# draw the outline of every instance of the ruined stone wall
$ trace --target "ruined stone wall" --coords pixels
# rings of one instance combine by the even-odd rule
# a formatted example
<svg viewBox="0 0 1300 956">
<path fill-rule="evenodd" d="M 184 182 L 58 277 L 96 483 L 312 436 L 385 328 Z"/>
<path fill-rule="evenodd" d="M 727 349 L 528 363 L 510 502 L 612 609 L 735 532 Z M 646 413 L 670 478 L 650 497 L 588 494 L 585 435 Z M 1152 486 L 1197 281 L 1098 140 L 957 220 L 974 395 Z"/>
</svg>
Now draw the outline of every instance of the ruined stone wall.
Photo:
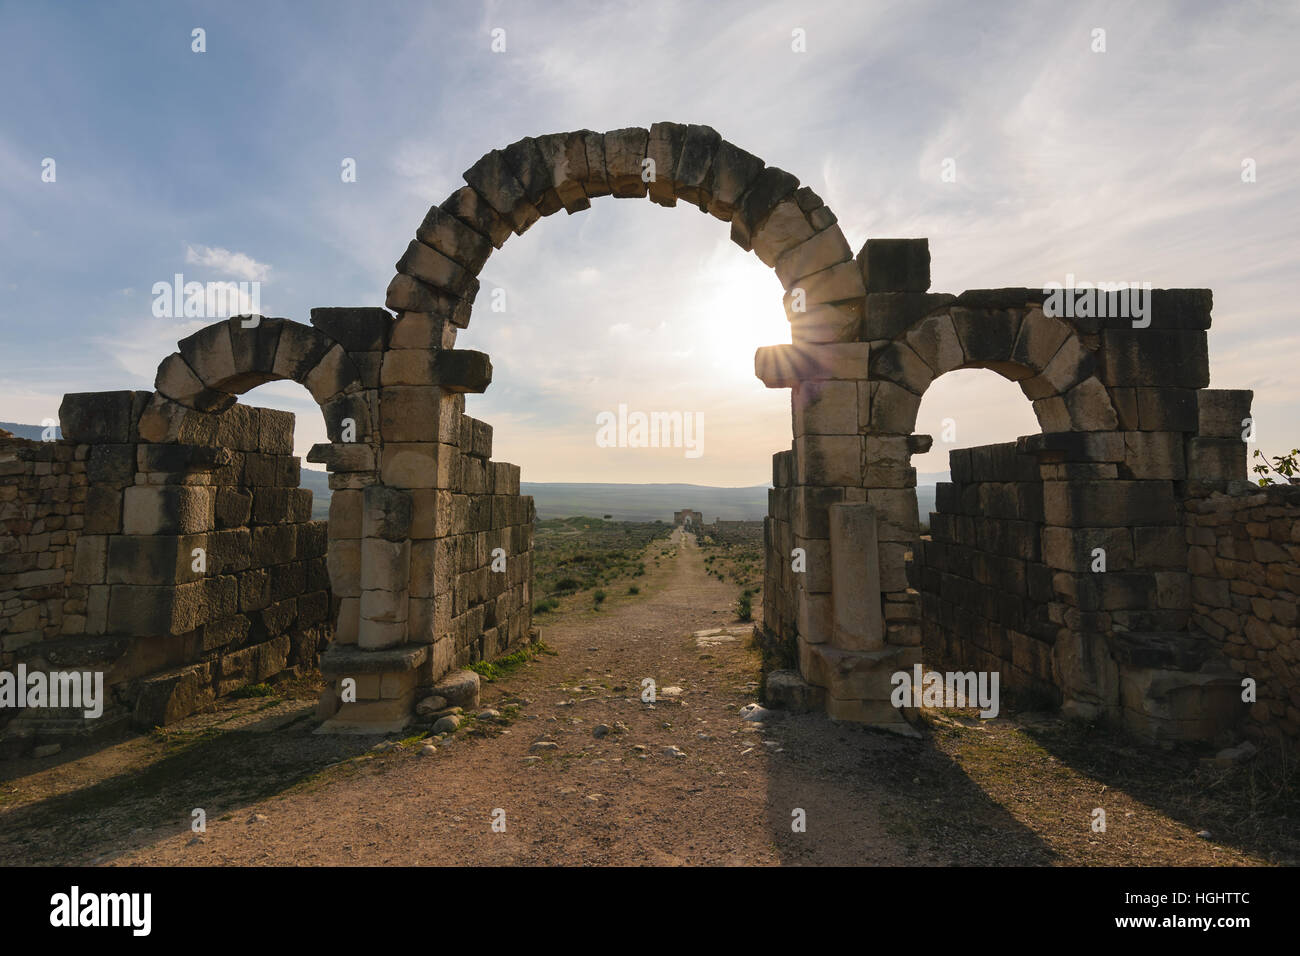
<svg viewBox="0 0 1300 956">
<path fill-rule="evenodd" d="M 1052 671 L 1052 649 L 1059 627 L 1048 618 L 1047 605 L 1053 600 L 1052 569 L 1042 561 L 1043 487 L 1036 456 L 1018 452 L 1016 442 L 951 451 L 949 458 L 952 481 L 936 486 L 936 511 L 930 515 L 930 535 L 918 541 L 909 570 L 910 583 L 919 591 L 923 612 L 923 645 L 926 665 L 937 669 L 998 671 L 1002 689 L 1028 691 L 1060 703 Z"/>
<path fill-rule="evenodd" d="M 68 587 L 73 570 L 75 542 L 85 520 L 88 448 L 64 442 L 34 442 L 0 433 L 0 670 L 11 670 L 23 648 L 85 626 L 86 595 L 69 596 Z"/>
<path fill-rule="evenodd" d="M 31 606 L 40 612 L 6 618 L 4 669 L 102 671 L 109 698 L 104 715 L 90 727 L 65 714 L 20 713 L 6 729 L 11 748 L 54 733 L 94 734 L 129 721 L 142 728 L 168 723 L 246 685 L 262 681 L 294 666 L 313 666 L 330 633 L 330 593 L 325 561 L 327 523 L 311 520 L 311 491 L 298 488 L 299 462 L 293 455 L 293 414 L 238 405 L 208 419 L 206 431 L 189 435 L 186 443 L 156 444 L 141 440 L 136 423 L 151 394 L 120 392 L 68 395 L 60 412 L 66 440 L 17 447 L 4 485 L 18 490 L 4 508 L 14 514 L 0 548 L 17 554 L 14 569 L 36 562 L 9 582 L 19 609 Z"/>
<path fill-rule="evenodd" d="M 454 663 L 458 666 L 494 658 L 527 638 L 530 629 L 535 509 L 531 496 L 520 496 L 520 468 L 513 464 L 491 461 L 492 427 L 466 415 L 461 424 L 461 465 L 460 486 L 464 493 L 451 495 L 453 535 L 437 546 L 456 556 L 451 627 L 455 650 Z"/>
<path fill-rule="evenodd" d="M 1254 734 L 1278 734 L 1300 740 L 1300 631 L 1296 628 L 1300 600 L 1300 486 L 1259 487 L 1246 482 L 1195 485 L 1184 507 L 1191 576 L 1192 630 L 1207 635 L 1222 649 L 1235 673 L 1255 680 L 1258 700 L 1247 708 L 1246 732 Z"/>
</svg>

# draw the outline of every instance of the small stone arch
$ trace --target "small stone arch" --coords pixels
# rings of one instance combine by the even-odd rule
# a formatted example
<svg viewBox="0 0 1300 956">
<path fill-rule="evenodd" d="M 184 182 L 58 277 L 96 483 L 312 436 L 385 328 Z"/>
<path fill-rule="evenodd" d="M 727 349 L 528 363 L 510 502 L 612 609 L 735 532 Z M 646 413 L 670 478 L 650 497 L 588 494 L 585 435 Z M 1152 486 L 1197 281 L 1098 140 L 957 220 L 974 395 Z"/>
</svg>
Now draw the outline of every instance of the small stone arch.
<svg viewBox="0 0 1300 956">
<path fill-rule="evenodd" d="M 1098 362 L 1072 325 L 1044 313 L 1040 305 L 1029 303 L 1020 308 L 980 309 L 951 306 L 925 316 L 873 355 L 869 365 L 872 385 L 871 430 L 891 434 L 911 434 L 923 394 L 934 380 L 952 370 L 975 368 L 989 369 L 1018 384 L 1031 401 L 1043 432 L 1074 431 L 1108 431 L 1118 428 L 1118 417 L 1108 393 L 1097 374 Z"/>
<path fill-rule="evenodd" d="M 236 403 L 238 396 L 264 383 L 290 379 L 306 387 L 321 408 L 331 442 L 343 441 L 344 422 L 353 421 L 357 440 L 365 441 L 374 431 L 374 416 L 360 372 L 344 345 L 317 329 L 287 319 L 256 316 L 239 316 L 208 325 L 178 342 L 178 350 L 161 361 L 155 380 L 155 393 L 141 420 L 142 434 L 155 441 L 180 441 L 185 428 L 197 427 L 198 420 L 186 413 L 219 414 Z"/>
<path fill-rule="evenodd" d="M 394 327 L 394 347 L 451 348 L 456 329 L 467 327 L 479 286 L 477 277 L 491 253 L 512 235 L 521 235 L 539 219 L 564 209 L 569 215 L 589 207 L 592 197 L 643 198 L 670 208 L 681 200 L 730 224 L 730 238 L 774 270 L 786 291 L 784 302 L 796 340 L 825 343 L 856 341 L 866 289 L 854 256 L 832 212 L 814 191 L 790 174 L 737 147 L 708 126 L 665 122 L 599 133 L 586 130 L 524 138 L 501 150 L 490 150 L 463 174 L 467 184 L 429 211 L 400 261 L 387 291 L 386 305 L 398 314 Z"/>
</svg>

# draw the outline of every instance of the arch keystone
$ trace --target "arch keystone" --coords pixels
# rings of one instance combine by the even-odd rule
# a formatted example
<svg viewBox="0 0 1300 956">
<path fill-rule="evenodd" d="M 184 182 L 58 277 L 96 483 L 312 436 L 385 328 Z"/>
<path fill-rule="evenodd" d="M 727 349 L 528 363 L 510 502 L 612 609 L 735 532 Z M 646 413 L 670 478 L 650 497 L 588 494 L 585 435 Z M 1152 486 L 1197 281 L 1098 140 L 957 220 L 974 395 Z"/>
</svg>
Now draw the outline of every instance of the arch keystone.
<svg viewBox="0 0 1300 956">
<path fill-rule="evenodd" d="M 641 198 L 647 196 L 647 185 L 642 178 L 642 163 L 646 156 L 649 134 L 644 128 L 634 127 L 609 131 L 604 134 L 604 156 L 608 180 L 612 195 L 618 198 Z"/>
<path fill-rule="evenodd" d="M 654 163 L 654 179 L 647 183 L 649 200 L 665 207 L 673 207 L 677 205 L 676 186 L 676 173 L 686 134 L 686 128 L 680 124 L 669 122 L 660 122 L 652 125 L 649 131 L 646 157 Z"/>
<path fill-rule="evenodd" d="M 685 133 L 675 175 L 678 196 L 707 212 L 709 204 L 712 199 L 713 171 L 714 161 L 722 140 L 720 134 L 710 126 L 692 124 L 685 126 Z"/>
</svg>

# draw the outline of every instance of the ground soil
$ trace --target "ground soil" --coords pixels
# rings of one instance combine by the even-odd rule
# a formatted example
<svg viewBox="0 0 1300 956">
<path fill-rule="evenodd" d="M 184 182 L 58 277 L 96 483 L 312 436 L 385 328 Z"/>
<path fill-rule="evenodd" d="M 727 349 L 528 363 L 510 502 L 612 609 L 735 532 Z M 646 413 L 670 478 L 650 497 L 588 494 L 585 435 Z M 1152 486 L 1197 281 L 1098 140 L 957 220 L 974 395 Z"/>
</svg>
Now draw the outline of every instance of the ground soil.
<svg viewBox="0 0 1300 956">
<path fill-rule="evenodd" d="M 920 740 L 796 714 L 758 724 L 741 720 L 740 708 L 756 699 L 760 662 L 733 613 L 737 589 L 706 575 L 695 539 L 678 531 L 670 541 L 651 544 L 640 595 L 611 595 L 600 610 L 574 610 L 542 620 L 544 651 L 505 676 L 483 685 L 481 709 L 495 709 L 501 717 L 474 717 L 425 756 L 427 727 L 389 738 L 315 736 L 311 680 L 281 684 L 274 696 L 230 701 L 163 731 L 66 751 L 54 758 L 0 763 L 0 862 L 140 865 L 557 864 L 579 865 L 980 864 L 1233 865 L 1296 861 L 1291 779 L 1249 769 L 1209 770 L 1198 753 L 1157 751 L 1050 715 L 1013 713 L 987 722 L 957 712 L 926 712 Z M 699 639 L 694 633 L 729 626 L 739 633 Z M 190 829 L 196 808 L 205 811 L 206 833 Z M 640 699 L 646 678 L 656 682 L 655 703 Z M 1106 811 L 1106 832 L 1093 830 L 1097 808 Z M 597 738 L 598 724 L 617 729 Z"/>
</svg>

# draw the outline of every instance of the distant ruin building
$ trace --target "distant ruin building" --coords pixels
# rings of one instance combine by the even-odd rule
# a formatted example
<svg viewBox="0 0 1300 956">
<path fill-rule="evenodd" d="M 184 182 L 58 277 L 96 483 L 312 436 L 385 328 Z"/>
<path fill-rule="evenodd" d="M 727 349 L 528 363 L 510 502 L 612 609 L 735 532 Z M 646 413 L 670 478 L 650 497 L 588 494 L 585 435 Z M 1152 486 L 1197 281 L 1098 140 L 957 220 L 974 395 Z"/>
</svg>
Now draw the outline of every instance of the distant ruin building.
<svg viewBox="0 0 1300 956">
<path fill-rule="evenodd" d="M 674 513 L 674 524 L 684 528 L 703 527 L 705 523 L 701 512 L 689 510 L 681 510 Z"/>
</svg>

